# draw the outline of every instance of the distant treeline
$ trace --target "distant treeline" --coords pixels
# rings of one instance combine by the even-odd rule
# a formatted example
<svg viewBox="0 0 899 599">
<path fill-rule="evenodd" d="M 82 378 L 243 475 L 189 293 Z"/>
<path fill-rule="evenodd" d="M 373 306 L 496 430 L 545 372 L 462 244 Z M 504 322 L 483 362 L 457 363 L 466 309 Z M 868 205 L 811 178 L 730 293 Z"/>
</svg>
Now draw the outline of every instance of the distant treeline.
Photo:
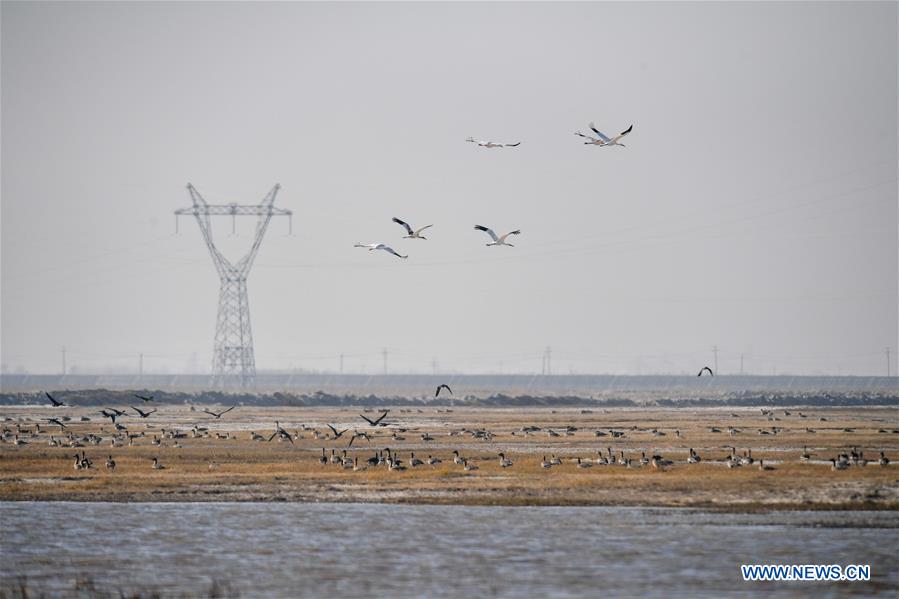
<svg viewBox="0 0 899 599">
<path fill-rule="evenodd" d="M 514 395 L 495 394 L 488 397 L 467 396 L 463 398 L 416 398 L 392 396 L 330 394 L 320 391 L 312 394 L 276 393 L 267 394 L 209 391 L 192 393 L 145 390 L 128 391 L 97 389 L 50 391 L 54 398 L 72 406 L 139 405 L 145 404 L 136 394 L 153 398 L 152 403 L 190 405 L 210 404 L 229 405 L 306 407 L 395 406 L 420 407 L 477 407 L 500 408 L 535 407 L 617 408 L 640 407 L 680 408 L 707 407 L 756 407 L 805 406 L 833 407 L 872 406 L 899 406 L 899 393 L 868 392 L 838 393 L 769 392 L 763 393 L 744 392 L 719 394 L 712 397 L 608 397 L 594 398 L 577 396 Z M 0 393 L 0 405 L 50 405 L 43 392 Z"/>
</svg>

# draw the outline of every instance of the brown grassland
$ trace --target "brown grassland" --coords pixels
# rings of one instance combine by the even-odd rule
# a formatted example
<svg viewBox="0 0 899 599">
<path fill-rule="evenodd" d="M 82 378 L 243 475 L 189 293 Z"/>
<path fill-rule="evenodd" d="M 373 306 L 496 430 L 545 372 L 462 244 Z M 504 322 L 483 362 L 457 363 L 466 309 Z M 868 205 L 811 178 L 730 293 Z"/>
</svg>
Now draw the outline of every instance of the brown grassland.
<svg viewBox="0 0 899 599">
<path fill-rule="evenodd" d="M 157 412 L 144 420 L 133 414 L 119 420 L 136 438 L 113 447 L 114 427 L 93 408 L 0 407 L 5 433 L 0 448 L 0 500 L 149 501 L 350 501 L 506 505 L 607 505 L 686 506 L 735 510 L 802 509 L 898 509 L 899 493 L 899 410 L 892 408 L 792 408 L 763 415 L 760 409 L 478 409 L 392 408 L 385 427 L 372 427 L 360 418 L 361 409 L 240 407 L 218 419 L 186 406 L 160 405 Z M 363 465 L 377 451 L 390 447 L 408 467 L 411 453 L 423 460 L 433 455 L 443 463 L 395 471 L 376 465 L 359 472 L 331 463 L 320 465 L 321 448 L 342 454 L 354 430 L 370 434 L 370 442 L 358 437 L 346 454 Z M 869 463 L 832 471 L 830 457 L 860 449 Z M 592 462 L 609 452 L 632 459 L 630 467 L 617 464 L 578 468 L 576 458 Z M 724 464 L 732 446 L 739 456 L 750 450 L 755 463 L 731 469 Z M 270 437 L 277 421 L 295 440 L 253 441 L 251 431 Z M 638 464 L 643 452 L 674 462 L 663 470 Z M 89 470 L 74 469 L 74 454 L 83 451 L 94 463 Z M 455 449 L 478 469 L 467 471 L 452 461 Z M 45 419 L 69 415 L 65 432 Z M 563 463 L 546 469 L 540 466 L 544 458 L 559 457 Z M 703 459 L 699 464 L 686 463 L 690 447 Z M 490 430 L 492 439 L 474 438 L 470 430 Z M 327 424 L 350 431 L 335 440 Z M 887 468 L 877 465 L 881 450 L 893 461 Z M 499 467 L 499 451 L 514 462 L 510 468 Z M 162 434 L 175 430 L 187 435 L 173 440 Z M 110 454 L 117 465 L 113 472 L 104 467 Z M 812 457 L 808 463 L 799 462 L 805 446 Z M 157 456 L 164 469 L 152 469 L 152 458 Z M 90 434 L 100 436 L 99 444 L 83 440 Z M 773 469 L 760 470 L 758 458 Z M 524 426 L 541 428 L 525 435 Z M 64 444 L 51 447 L 50 436 Z M 625 433 L 613 439 L 610 429 Z M 16 433 L 25 444 L 14 444 Z M 208 430 L 191 432 L 195 425 Z M 421 440 L 427 432 L 434 440 Z"/>
</svg>

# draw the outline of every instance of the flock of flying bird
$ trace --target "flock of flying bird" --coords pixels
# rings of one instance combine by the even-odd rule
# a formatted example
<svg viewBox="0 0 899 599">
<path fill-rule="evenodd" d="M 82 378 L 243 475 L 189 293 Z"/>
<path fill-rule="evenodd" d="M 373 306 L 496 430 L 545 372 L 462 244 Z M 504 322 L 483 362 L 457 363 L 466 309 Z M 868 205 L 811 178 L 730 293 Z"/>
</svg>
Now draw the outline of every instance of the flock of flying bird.
<svg viewBox="0 0 899 599">
<path fill-rule="evenodd" d="M 626 147 L 619 141 L 633 130 L 633 125 L 629 126 L 626 130 L 610 138 L 597 129 L 592 121 L 589 126 L 596 136 L 584 134 L 577 130 L 576 135 L 588 140 L 583 143 L 602 147 L 609 146 Z M 484 232 L 492 239 L 486 246 L 504 246 L 515 247 L 506 240 L 511 235 L 519 235 L 521 230 L 513 230 L 499 236 L 492 228 L 481 225 L 475 225 L 474 229 Z M 407 259 L 408 255 L 401 254 L 387 244 L 378 242 L 372 243 L 364 243 L 358 242 L 353 247 L 365 248 L 370 251 L 381 250 L 402 259 Z M 404 227 L 407 233 L 403 239 L 428 239 L 421 233 L 434 225 L 432 224 L 416 229 L 406 222 L 398 218 L 394 217 L 392 221 Z M 471 137 L 465 140 L 487 149 L 519 146 L 522 142 L 510 143 L 502 143 L 490 141 L 479 141 Z"/>
</svg>

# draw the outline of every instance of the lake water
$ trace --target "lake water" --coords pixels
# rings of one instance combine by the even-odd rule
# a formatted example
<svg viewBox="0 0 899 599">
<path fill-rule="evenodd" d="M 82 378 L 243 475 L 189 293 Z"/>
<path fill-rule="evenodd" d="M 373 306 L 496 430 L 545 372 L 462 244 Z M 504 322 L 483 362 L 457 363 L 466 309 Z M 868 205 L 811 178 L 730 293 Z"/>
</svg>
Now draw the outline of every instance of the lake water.
<svg viewBox="0 0 899 599">
<path fill-rule="evenodd" d="M 94 592 L 72 590 L 89 584 L 105 593 L 156 592 L 164 596 L 205 596 L 214 580 L 242 597 L 636 597 L 756 596 L 764 592 L 786 597 L 896 596 L 899 589 L 899 514 L 893 512 L 778 512 L 767 514 L 724 514 L 682 509 L 587 507 L 490 507 L 273 503 L 130 503 L 0 502 L 0 591 L 11 589 L 24 574 L 33 595 L 94 596 Z M 745 583 L 740 576 L 740 563 L 816 564 L 871 564 L 872 582 Z"/>
</svg>

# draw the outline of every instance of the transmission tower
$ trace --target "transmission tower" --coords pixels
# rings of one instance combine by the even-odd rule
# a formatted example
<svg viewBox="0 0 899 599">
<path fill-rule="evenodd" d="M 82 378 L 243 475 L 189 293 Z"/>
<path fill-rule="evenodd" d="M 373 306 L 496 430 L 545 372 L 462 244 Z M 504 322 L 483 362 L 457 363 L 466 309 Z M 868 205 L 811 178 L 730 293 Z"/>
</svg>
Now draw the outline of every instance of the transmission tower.
<svg viewBox="0 0 899 599">
<path fill-rule="evenodd" d="M 276 184 L 258 205 L 241 205 L 234 203 L 223 205 L 209 205 L 189 182 L 187 187 L 193 203 L 192 207 L 176 210 L 176 231 L 178 215 L 193 215 L 197 221 L 221 280 L 213 354 L 213 384 L 223 384 L 227 381 L 239 381 L 241 386 L 251 385 L 255 377 L 255 362 L 246 283 L 248 275 L 270 220 L 274 215 L 285 215 L 292 218 L 292 211 L 273 207 L 274 202 L 281 185 Z M 236 263 L 232 263 L 221 254 L 213 240 L 210 216 L 232 216 L 232 227 L 237 216 L 254 216 L 258 217 L 254 242 L 249 251 Z"/>
</svg>

